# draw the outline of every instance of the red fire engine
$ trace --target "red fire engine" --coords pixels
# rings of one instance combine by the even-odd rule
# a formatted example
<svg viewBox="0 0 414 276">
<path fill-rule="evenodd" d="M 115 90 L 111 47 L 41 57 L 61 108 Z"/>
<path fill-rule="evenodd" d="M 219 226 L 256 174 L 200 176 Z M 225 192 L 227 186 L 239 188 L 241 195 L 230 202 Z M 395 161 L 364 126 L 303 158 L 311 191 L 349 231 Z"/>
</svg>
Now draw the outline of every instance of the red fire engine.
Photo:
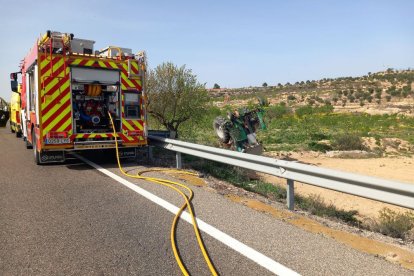
<svg viewBox="0 0 414 276">
<path fill-rule="evenodd" d="M 110 46 L 99 51 L 94 51 L 94 41 L 75 38 L 73 34 L 48 31 L 38 40 L 20 65 L 20 72 L 11 74 L 12 91 L 17 91 L 17 74 L 21 73 L 21 114 L 22 132 L 27 148 L 33 147 L 36 164 L 65 161 L 65 152 L 76 150 L 114 148 L 116 138 L 125 155 L 134 154 L 136 148 L 147 145 L 147 134 L 144 84 L 146 59 L 144 51 L 134 55 L 131 49 Z M 112 126 L 108 113 L 115 119 Z M 115 136 L 112 131 L 113 126 L 117 132 Z"/>
</svg>

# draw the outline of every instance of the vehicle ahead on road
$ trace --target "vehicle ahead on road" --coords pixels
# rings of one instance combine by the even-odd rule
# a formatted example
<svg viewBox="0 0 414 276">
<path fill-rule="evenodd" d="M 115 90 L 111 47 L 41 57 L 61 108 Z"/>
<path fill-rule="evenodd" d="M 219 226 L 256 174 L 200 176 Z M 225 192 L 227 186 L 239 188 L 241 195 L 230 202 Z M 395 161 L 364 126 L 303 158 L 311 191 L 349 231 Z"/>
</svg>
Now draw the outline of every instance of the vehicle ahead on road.
<svg viewBox="0 0 414 276">
<path fill-rule="evenodd" d="M 22 134 L 28 148 L 33 147 L 36 163 L 63 162 L 65 158 L 65 152 L 76 150 L 95 150 L 115 147 L 116 138 L 124 155 L 135 155 L 136 148 L 147 145 L 145 94 L 143 87 L 146 67 L 146 59 L 144 51 L 134 55 L 131 49 L 110 46 L 98 51 L 94 51 L 94 41 L 90 40 L 74 38 L 73 34 L 48 31 L 38 39 L 28 55 L 23 60 L 20 66 L 20 71 L 11 74 L 11 84 L 13 92 L 18 92 L 18 75 L 21 74 L 21 109 L 20 113 Z M 114 119 L 113 126 L 109 118 L 109 112 Z M 116 135 L 112 132 L 114 127 Z"/>
<path fill-rule="evenodd" d="M 9 118 L 10 114 L 9 107 L 8 103 L 2 98 L 0 96 L 0 127 L 5 127 Z"/>
<path fill-rule="evenodd" d="M 10 128 L 11 132 L 16 134 L 16 137 L 20 137 L 22 133 L 21 122 L 21 85 L 18 85 L 18 87 L 17 92 L 12 92 L 11 96 L 10 105 Z"/>
</svg>

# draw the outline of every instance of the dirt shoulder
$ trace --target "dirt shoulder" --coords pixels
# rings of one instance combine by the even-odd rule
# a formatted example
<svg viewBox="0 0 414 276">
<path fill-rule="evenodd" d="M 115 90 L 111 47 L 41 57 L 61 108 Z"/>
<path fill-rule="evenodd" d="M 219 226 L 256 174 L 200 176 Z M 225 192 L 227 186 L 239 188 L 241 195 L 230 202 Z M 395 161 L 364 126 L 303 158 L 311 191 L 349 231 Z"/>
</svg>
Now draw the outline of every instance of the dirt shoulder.
<svg viewBox="0 0 414 276">
<path fill-rule="evenodd" d="M 327 157 L 326 154 L 318 153 L 290 153 L 283 155 L 272 153 L 268 155 L 278 158 L 283 158 L 321 167 L 335 169 L 348 172 L 376 177 L 404 182 L 414 185 L 414 157 L 409 157 L 401 156 L 382 158 L 358 159 L 347 159 Z M 347 210 L 357 210 L 360 217 L 377 217 L 380 210 L 386 207 L 396 211 L 403 212 L 410 210 L 404 208 L 342 193 L 321 188 L 301 183 L 296 183 L 295 188 L 295 192 L 302 195 L 319 194 L 327 203 L 332 202 L 338 207 Z M 286 185 L 285 180 L 267 175 L 263 177 L 268 181 L 280 185 Z"/>
</svg>

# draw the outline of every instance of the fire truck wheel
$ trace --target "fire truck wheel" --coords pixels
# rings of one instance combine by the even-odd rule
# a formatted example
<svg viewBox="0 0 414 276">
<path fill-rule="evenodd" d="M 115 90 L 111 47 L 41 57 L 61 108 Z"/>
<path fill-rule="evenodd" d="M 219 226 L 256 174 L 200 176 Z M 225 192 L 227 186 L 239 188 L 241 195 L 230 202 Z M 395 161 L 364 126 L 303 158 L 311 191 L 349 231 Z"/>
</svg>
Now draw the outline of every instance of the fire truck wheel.
<svg viewBox="0 0 414 276">
<path fill-rule="evenodd" d="M 12 126 L 11 121 L 10 124 L 10 129 L 11 133 L 15 133 L 15 131 Z"/>
<path fill-rule="evenodd" d="M 37 143 L 36 134 L 34 134 L 32 141 L 33 141 L 32 145 L 33 143 L 34 158 L 36 165 L 40 165 L 41 163 L 41 158 L 40 153 L 37 149 Z"/>
<path fill-rule="evenodd" d="M 22 133 L 19 131 L 15 131 L 15 135 L 18 139 L 19 138 L 22 136 Z"/>
<path fill-rule="evenodd" d="M 24 137 L 24 140 L 26 145 L 26 149 L 32 149 L 32 146 L 28 141 L 26 137 Z"/>
</svg>

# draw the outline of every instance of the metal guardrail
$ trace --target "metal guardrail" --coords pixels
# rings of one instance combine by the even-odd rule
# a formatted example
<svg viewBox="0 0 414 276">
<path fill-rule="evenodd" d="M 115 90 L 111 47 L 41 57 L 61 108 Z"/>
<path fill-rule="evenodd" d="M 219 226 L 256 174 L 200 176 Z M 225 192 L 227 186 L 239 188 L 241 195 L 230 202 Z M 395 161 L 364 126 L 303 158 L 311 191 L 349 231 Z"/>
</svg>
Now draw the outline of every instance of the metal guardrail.
<svg viewBox="0 0 414 276">
<path fill-rule="evenodd" d="M 152 136 L 149 136 L 150 144 L 177 152 L 177 167 L 181 168 L 181 153 L 195 156 L 256 171 L 265 173 L 287 179 L 287 202 L 288 208 L 292 210 L 294 207 L 294 181 L 300 182 L 345 193 L 367 198 L 408 208 L 414 209 L 414 184 L 410 184 L 361 175 L 329 169 L 322 168 L 290 161 L 279 160 L 267 157 L 248 154 L 191 143 L 170 139 Z"/>
</svg>

